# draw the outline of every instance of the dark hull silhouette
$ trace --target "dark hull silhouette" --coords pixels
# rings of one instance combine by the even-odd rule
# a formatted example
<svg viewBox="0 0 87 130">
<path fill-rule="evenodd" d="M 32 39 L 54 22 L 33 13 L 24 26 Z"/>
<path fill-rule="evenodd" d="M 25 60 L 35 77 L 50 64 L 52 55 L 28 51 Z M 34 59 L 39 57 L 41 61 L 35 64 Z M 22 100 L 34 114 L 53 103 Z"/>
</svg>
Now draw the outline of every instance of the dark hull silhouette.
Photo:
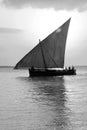
<svg viewBox="0 0 87 130">
<path fill-rule="evenodd" d="M 76 70 L 74 69 L 64 69 L 60 70 L 46 69 L 29 69 L 29 73 L 31 77 L 38 76 L 38 77 L 41 76 L 58 76 L 71 75 L 76 75 Z"/>
</svg>

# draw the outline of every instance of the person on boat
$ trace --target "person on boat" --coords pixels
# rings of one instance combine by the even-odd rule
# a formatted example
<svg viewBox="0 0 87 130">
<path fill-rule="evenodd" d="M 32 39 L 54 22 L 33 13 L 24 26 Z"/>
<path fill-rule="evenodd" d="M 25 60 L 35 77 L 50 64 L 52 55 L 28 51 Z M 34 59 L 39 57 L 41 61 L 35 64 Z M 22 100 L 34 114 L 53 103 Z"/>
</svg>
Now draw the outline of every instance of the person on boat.
<svg viewBox="0 0 87 130">
<path fill-rule="evenodd" d="M 32 65 L 31 70 L 34 71 L 34 67 Z"/>
<path fill-rule="evenodd" d="M 67 71 L 67 67 L 65 67 L 66 72 Z"/>
<path fill-rule="evenodd" d="M 74 66 L 72 66 L 72 70 L 75 70 Z"/>
<path fill-rule="evenodd" d="M 67 68 L 70 70 L 71 70 L 71 67 Z"/>
<path fill-rule="evenodd" d="M 65 71 L 66 73 L 68 69 L 66 68 L 68 67 L 65 67 Z"/>
</svg>

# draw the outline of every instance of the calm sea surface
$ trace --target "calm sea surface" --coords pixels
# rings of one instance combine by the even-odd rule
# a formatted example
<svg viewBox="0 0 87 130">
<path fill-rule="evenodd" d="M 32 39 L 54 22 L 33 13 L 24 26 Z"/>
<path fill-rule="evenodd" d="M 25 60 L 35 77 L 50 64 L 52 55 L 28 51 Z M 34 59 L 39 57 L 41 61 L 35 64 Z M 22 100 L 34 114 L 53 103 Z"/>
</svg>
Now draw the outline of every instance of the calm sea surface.
<svg viewBox="0 0 87 130">
<path fill-rule="evenodd" d="M 75 76 L 55 77 L 48 77 L 30 78 L 28 77 L 29 75 L 27 70 L 14 70 L 11 68 L 0 68 L 0 130 L 87 130 L 87 67 L 77 67 L 77 75 Z"/>
</svg>

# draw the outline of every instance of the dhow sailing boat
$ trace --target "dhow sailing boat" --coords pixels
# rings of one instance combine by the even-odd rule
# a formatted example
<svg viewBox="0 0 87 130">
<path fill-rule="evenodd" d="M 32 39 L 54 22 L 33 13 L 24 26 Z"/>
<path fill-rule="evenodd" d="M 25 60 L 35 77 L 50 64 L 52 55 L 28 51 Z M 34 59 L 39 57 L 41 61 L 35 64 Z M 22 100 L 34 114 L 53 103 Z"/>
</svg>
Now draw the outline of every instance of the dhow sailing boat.
<svg viewBox="0 0 87 130">
<path fill-rule="evenodd" d="M 37 45 L 27 54 L 16 64 L 15 69 L 25 68 L 29 69 L 29 75 L 32 76 L 56 76 L 71 75 L 75 75 L 76 73 L 76 69 L 75 71 L 74 67 L 64 68 L 64 64 L 65 50 L 67 36 L 68 32 L 69 24 L 71 19 L 68 19 L 64 24 L 57 29 L 46 38 L 42 41 L 39 40 L 39 44 Z"/>
</svg>

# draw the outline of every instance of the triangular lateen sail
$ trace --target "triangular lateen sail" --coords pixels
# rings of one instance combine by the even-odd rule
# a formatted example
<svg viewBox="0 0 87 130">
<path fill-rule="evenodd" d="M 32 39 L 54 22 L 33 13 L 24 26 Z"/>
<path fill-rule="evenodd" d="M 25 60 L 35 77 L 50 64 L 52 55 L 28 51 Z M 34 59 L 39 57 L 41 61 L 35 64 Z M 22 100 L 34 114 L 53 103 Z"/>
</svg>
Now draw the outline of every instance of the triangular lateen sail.
<svg viewBox="0 0 87 130">
<path fill-rule="evenodd" d="M 65 23 L 52 33 L 46 38 L 42 41 L 35 47 L 26 55 L 17 63 L 15 67 L 16 69 L 21 68 L 25 68 L 23 67 L 29 68 L 33 66 L 33 67 L 40 68 L 63 68 L 64 66 L 64 65 L 65 49 L 67 36 L 69 24 L 70 23 L 70 19 L 65 22 Z M 44 59 L 43 61 L 43 57 L 44 55 Z"/>
</svg>

